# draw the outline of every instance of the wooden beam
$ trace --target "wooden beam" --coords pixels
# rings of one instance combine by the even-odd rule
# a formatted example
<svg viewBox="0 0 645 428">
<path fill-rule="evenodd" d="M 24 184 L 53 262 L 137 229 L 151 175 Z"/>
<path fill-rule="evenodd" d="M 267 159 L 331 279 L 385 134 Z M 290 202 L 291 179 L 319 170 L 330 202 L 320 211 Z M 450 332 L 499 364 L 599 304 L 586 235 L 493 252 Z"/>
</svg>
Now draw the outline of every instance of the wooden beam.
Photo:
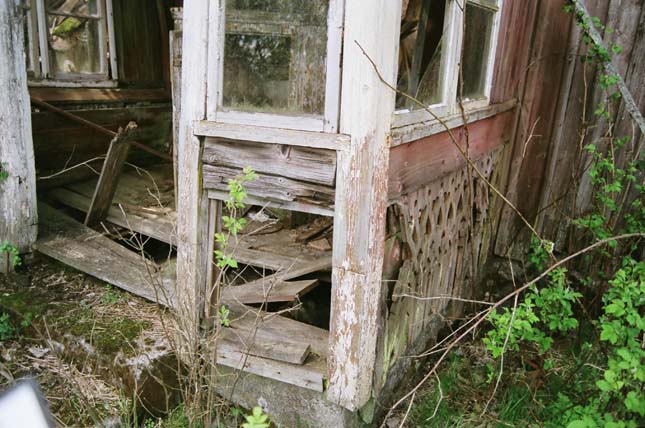
<svg viewBox="0 0 645 428">
<path fill-rule="evenodd" d="M 120 128 L 116 135 L 111 142 L 91 201 L 86 214 L 84 224 L 88 225 L 102 220 L 107 216 L 112 205 L 112 201 L 117 188 L 121 172 L 127 158 L 130 146 L 128 139 L 131 130 L 137 127 L 136 123 L 130 122 L 125 129 Z"/>
<path fill-rule="evenodd" d="M 0 89 L 3 98 L 0 104 L 0 244 L 7 241 L 22 253 L 29 252 L 36 239 L 38 223 L 36 197 L 36 179 L 32 136 L 31 117 L 25 64 L 23 14 L 20 0 L 3 0 L 0 4 Z M 0 274 L 13 268 L 6 253 L 0 253 Z"/>
<path fill-rule="evenodd" d="M 177 233 L 178 244 L 177 255 L 177 287 L 181 328 L 189 346 L 197 346 L 201 309 L 204 303 L 205 286 L 212 259 L 207 253 L 211 237 L 205 236 L 204 225 L 208 226 L 208 203 L 203 201 L 201 173 L 202 143 L 193 133 L 193 122 L 206 119 L 206 104 L 208 64 L 209 10 L 212 3 L 201 0 L 185 0 L 184 5 L 183 25 L 184 29 L 182 42 L 183 48 L 182 66 L 181 109 L 177 148 L 178 166 Z"/>
<path fill-rule="evenodd" d="M 379 325 L 383 322 L 380 316 L 383 292 L 381 279 L 384 251 L 388 174 L 389 134 L 395 103 L 395 93 L 382 82 L 373 65 L 389 84 L 396 87 L 398 39 L 400 27 L 401 1 L 383 0 L 357 0 L 346 3 L 345 17 L 340 132 L 351 136 L 349 149 L 338 153 L 337 179 L 333 244 L 332 299 L 330 334 L 329 383 L 327 399 L 354 411 L 365 405 L 372 395 L 372 383 Z"/>
<path fill-rule="evenodd" d="M 210 121 L 200 121 L 195 123 L 194 131 L 195 135 L 208 137 L 221 138 L 244 141 L 250 141 L 271 144 L 280 144 L 334 150 L 346 150 L 349 145 L 349 139 L 348 135 L 286 129 L 274 128 L 258 126 L 221 123 Z"/>
<path fill-rule="evenodd" d="M 248 141 L 218 140 L 211 138 L 206 138 L 204 145 L 203 163 L 208 164 L 239 168 L 251 167 L 256 173 L 265 173 L 323 185 L 335 186 L 336 164 L 336 152 L 332 150 L 320 149 L 307 147 L 275 144 L 266 144 Z"/>
</svg>

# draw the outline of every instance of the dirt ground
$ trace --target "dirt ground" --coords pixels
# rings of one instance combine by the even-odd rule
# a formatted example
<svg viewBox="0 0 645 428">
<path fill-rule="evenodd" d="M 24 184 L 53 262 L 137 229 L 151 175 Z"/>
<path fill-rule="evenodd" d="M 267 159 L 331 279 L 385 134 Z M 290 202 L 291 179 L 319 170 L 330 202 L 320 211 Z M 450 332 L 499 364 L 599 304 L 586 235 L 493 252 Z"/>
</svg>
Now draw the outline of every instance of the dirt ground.
<svg viewBox="0 0 645 428">
<path fill-rule="evenodd" d="M 8 276 L 0 275 L 0 391 L 22 378 L 33 378 L 38 382 L 58 424 L 63 427 L 80 427 L 95 426 L 110 427 L 139 425 L 142 415 L 162 414 L 177 405 L 177 363 L 170 345 L 167 313 L 159 306 L 114 288 L 102 282 L 43 257 L 36 256 L 20 273 Z"/>
</svg>

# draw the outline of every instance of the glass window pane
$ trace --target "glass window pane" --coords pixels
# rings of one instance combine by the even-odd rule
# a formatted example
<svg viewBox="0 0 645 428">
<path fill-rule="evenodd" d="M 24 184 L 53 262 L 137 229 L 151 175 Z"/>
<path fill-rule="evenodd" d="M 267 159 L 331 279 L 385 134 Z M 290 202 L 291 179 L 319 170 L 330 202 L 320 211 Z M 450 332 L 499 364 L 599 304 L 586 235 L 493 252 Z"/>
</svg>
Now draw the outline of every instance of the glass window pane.
<svg viewBox="0 0 645 428">
<path fill-rule="evenodd" d="M 285 113 L 324 114 L 327 31 L 327 14 L 330 0 L 228 0 L 226 6 L 226 35 L 224 51 L 223 106 L 234 110 Z"/>
<path fill-rule="evenodd" d="M 437 104 L 442 101 L 443 88 L 442 69 L 442 43 L 444 31 L 444 22 L 446 10 L 446 0 L 410 0 L 403 2 L 403 12 L 402 16 L 397 87 L 401 91 L 413 96 L 427 105 Z M 396 103 L 396 108 L 418 108 L 419 106 L 402 95 L 398 93 Z M 420 33 L 424 37 L 417 37 Z"/>
<path fill-rule="evenodd" d="M 99 19 L 92 19 L 82 18 L 82 16 L 93 15 L 97 12 L 97 0 L 70 1 L 56 0 L 46 0 L 49 51 L 52 73 L 58 75 L 67 73 L 82 74 L 97 74 L 101 72 L 100 65 L 100 36 L 99 27 L 101 23 Z"/>
<path fill-rule="evenodd" d="M 465 31 L 463 41 L 463 54 L 461 75 L 463 79 L 463 89 L 461 84 L 457 87 L 463 91 L 463 99 L 475 99 L 482 98 L 486 96 L 485 92 L 486 80 L 488 72 L 488 63 L 490 56 L 490 49 L 493 25 L 495 12 L 489 9 L 484 8 L 468 2 L 465 9 Z"/>
<path fill-rule="evenodd" d="M 66 14 L 89 16 L 97 16 L 98 8 L 97 0 L 45 0 L 46 11 L 49 13 L 62 14 L 68 13 Z"/>
</svg>

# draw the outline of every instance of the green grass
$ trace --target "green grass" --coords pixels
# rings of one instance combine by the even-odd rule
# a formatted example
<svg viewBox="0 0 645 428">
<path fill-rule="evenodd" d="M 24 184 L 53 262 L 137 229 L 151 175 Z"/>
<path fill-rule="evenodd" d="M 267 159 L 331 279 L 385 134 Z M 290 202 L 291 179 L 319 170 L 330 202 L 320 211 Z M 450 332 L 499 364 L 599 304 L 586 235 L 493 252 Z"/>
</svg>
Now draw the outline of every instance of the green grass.
<svg viewBox="0 0 645 428">
<path fill-rule="evenodd" d="M 547 355 L 553 368 L 548 370 L 535 367 L 534 354 L 507 353 L 502 379 L 494 396 L 485 412 L 486 405 L 493 393 L 500 367 L 492 365 L 483 350 L 475 345 L 464 346 L 461 353 L 446 360 L 439 370 L 441 394 L 436 378 L 432 377 L 417 395 L 406 422 L 405 427 L 434 428 L 493 428 L 516 427 L 526 428 L 541 427 L 556 428 L 561 421 L 561 412 L 573 404 L 557 400 L 560 392 L 583 402 L 594 388 L 594 382 L 598 374 L 593 366 L 599 350 L 587 349 L 580 350 L 565 344 L 560 347 L 561 351 L 554 350 Z M 405 406 L 401 406 L 400 414 L 405 413 Z M 543 367 L 540 359 L 538 367 Z"/>
</svg>

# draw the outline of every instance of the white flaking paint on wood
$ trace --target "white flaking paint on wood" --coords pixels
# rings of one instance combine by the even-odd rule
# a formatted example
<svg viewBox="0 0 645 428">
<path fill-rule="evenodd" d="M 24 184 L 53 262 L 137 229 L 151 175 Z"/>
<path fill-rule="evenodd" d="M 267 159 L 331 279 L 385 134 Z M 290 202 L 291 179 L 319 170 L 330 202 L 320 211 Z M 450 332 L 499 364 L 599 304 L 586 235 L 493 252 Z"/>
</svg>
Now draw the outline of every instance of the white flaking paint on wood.
<svg viewBox="0 0 645 428">
<path fill-rule="evenodd" d="M 389 155 L 388 138 L 394 107 L 395 95 L 380 79 L 369 60 L 363 53 L 364 49 L 387 81 L 394 85 L 396 80 L 401 1 L 383 0 L 374 1 L 359 0 L 346 3 L 345 17 L 340 132 L 351 136 L 349 150 L 338 153 L 337 186 L 335 209 L 332 306 L 330 334 L 329 385 L 327 393 L 328 399 L 351 410 L 358 410 L 371 398 L 377 338 L 382 290 L 381 275 L 382 269 Z"/>
</svg>

